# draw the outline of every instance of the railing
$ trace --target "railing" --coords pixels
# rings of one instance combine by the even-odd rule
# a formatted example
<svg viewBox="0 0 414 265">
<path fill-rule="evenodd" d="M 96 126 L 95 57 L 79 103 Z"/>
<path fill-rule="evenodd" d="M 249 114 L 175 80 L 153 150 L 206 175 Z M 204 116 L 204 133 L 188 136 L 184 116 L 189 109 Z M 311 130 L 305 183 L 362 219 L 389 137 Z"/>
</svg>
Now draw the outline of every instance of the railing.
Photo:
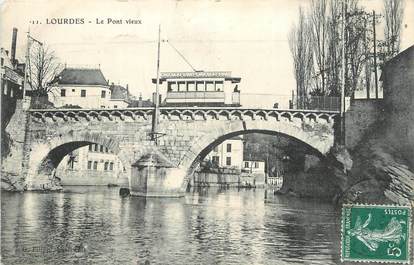
<svg viewBox="0 0 414 265">
<path fill-rule="evenodd" d="M 340 97 L 333 97 L 315 96 L 312 96 L 308 97 L 296 97 L 292 100 L 290 102 L 290 108 L 293 109 L 314 110 L 338 111 L 340 110 Z"/>
</svg>

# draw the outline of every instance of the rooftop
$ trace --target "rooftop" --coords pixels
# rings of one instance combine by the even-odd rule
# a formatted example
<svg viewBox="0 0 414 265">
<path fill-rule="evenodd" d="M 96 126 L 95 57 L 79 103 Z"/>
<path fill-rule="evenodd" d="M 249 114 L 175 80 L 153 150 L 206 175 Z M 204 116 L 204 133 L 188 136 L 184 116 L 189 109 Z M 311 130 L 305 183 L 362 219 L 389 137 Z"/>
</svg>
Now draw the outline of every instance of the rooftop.
<svg viewBox="0 0 414 265">
<path fill-rule="evenodd" d="M 111 93 L 111 99 L 122 100 L 129 100 L 130 96 L 130 94 L 128 88 L 126 88 L 120 85 L 116 85 L 112 84 L 110 87 Z"/>
<path fill-rule="evenodd" d="M 68 85 L 95 85 L 108 86 L 108 83 L 105 78 L 101 70 L 99 69 L 75 68 L 64 68 L 62 72 L 55 77 L 52 83 Z"/>
</svg>

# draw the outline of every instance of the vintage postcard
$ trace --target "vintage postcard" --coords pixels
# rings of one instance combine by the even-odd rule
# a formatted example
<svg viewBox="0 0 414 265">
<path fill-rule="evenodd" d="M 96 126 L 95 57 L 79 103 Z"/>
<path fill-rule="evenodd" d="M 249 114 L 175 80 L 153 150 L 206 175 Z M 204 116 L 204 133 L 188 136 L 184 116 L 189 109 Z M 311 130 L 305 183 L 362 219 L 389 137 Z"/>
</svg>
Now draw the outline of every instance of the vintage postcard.
<svg viewBox="0 0 414 265">
<path fill-rule="evenodd" d="M 414 0 L 60 0 L 0 0 L 1 170 L 1 264 L 281 264 L 413 264 L 414 148 Z"/>
</svg>

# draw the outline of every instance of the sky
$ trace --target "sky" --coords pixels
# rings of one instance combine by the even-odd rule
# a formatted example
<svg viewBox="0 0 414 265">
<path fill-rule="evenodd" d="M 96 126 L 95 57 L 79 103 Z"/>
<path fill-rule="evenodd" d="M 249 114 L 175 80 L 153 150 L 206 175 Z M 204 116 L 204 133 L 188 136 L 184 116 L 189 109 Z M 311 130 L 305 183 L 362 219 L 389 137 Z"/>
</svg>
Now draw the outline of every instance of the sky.
<svg viewBox="0 0 414 265">
<path fill-rule="evenodd" d="M 270 105 L 278 101 L 287 101 L 295 87 L 292 60 L 287 39 L 291 27 L 297 20 L 298 8 L 309 4 L 309 0 L 259 0 L 232 0 L 200 1 L 186 0 L 176 1 L 166 0 L 162 1 L 150 0 L 131 1 L 125 0 L 59 0 L 4 0 L 0 8 L 0 46 L 10 50 L 11 35 L 13 26 L 19 28 L 17 58 L 24 60 L 25 34 L 30 27 L 31 36 L 45 43 L 54 50 L 61 61 L 69 66 L 99 66 L 108 80 L 124 86 L 128 83 L 131 93 L 137 96 L 141 94 L 147 99 L 155 89 L 150 79 L 156 76 L 157 43 L 158 25 L 161 25 L 161 39 L 167 40 L 182 53 L 195 69 L 207 71 L 232 71 L 233 76 L 242 78 L 240 87 L 245 105 L 263 104 Z M 193 71 L 167 42 L 161 42 L 161 71 Z M 403 26 L 401 49 L 414 45 L 414 0 L 406 0 L 405 15 Z M 46 19 L 50 20 L 54 18 L 84 18 L 86 24 L 76 25 L 46 24 Z M 381 12 L 382 0 L 360 0 L 363 6 Z M 125 25 L 127 19 L 141 20 L 141 24 Z M 117 20 L 122 19 L 124 24 L 106 24 L 108 19 Z M 96 19 L 104 20 L 104 24 L 96 24 Z M 378 38 L 382 37 L 382 31 L 378 30 Z M 34 24 L 29 21 L 37 21 L 43 24 Z"/>
</svg>

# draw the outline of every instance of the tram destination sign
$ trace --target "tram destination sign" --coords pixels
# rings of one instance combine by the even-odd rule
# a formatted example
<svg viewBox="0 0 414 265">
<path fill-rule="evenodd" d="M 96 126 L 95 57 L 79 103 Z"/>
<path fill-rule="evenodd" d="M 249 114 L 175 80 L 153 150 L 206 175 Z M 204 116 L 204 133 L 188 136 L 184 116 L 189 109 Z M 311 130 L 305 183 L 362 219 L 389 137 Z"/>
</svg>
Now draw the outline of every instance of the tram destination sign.
<svg viewBox="0 0 414 265">
<path fill-rule="evenodd" d="M 231 72 L 229 71 L 212 71 L 206 72 L 202 71 L 198 71 L 196 72 L 163 72 L 160 74 L 160 78 L 164 79 L 185 78 L 227 78 L 231 77 Z"/>
</svg>

